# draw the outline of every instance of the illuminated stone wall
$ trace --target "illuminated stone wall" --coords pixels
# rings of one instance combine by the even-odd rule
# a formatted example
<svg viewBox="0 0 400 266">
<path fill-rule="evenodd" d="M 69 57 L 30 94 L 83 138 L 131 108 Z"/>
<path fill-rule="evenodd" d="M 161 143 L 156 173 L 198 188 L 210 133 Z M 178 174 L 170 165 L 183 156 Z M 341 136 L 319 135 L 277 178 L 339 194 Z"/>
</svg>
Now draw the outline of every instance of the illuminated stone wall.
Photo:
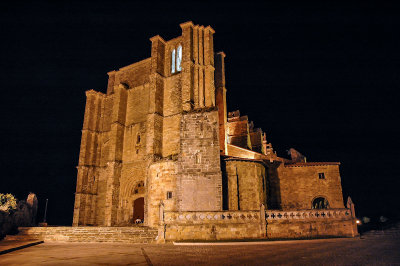
<svg viewBox="0 0 400 266">
<path fill-rule="evenodd" d="M 202 209 L 216 210 L 220 208 L 221 173 L 219 165 L 218 116 L 215 106 L 213 30 L 210 26 L 205 27 L 188 22 L 181 24 L 182 35 L 168 41 L 157 35 L 151 38 L 151 57 L 108 73 L 109 77 L 106 94 L 91 90 L 86 92 L 87 96 L 78 168 L 73 225 L 90 225 L 105 226 L 128 225 L 133 223 L 134 201 L 139 198 L 144 197 L 144 223 L 154 225 L 157 214 L 155 210 L 162 201 L 173 210 L 178 195 L 185 198 L 192 189 L 197 193 L 196 205 L 187 201 L 179 206 L 184 209 L 193 206 Z M 180 138 L 187 133 L 182 133 L 182 125 L 189 125 L 194 110 L 196 119 L 200 117 L 198 113 L 204 118 L 205 136 L 202 140 L 203 144 Z M 181 154 L 196 150 L 201 151 L 203 160 L 200 165 L 205 167 L 194 177 L 189 177 L 193 171 L 186 167 L 189 159 Z M 182 56 L 181 71 L 171 71 L 172 51 L 182 46 Z M 160 178 L 158 182 L 153 174 L 156 165 L 166 173 L 159 173 Z M 186 165 L 180 168 L 180 180 L 175 179 L 176 163 Z M 172 191 L 173 199 L 166 201 L 166 188 Z M 196 187 L 185 183 L 188 179 L 198 182 Z M 135 193 L 136 187 L 143 183 L 145 188 Z"/>
<path fill-rule="evenodd" d="M 255 210 L 259 209 L 261 204 L 266 204 L 266 184 L 265 167 L 262 162 L 240 160 L 230 159 L 226 159 L 224 163 L 226 164 L 226 170 L 228 191 L 227 195 L 228 206 L 229 210 Z"/>
<path fill-rule="evenodd" d="M 358 235 L 356 222 L 356 218 L 350 209 L 329 209 L 327 210 L 307 210 L 285 211 L 267 211 L 265 216 L 267 222 L 266 227 L 267 233 L 267 237 L 272 239 L 277 238 L 314 238 L 332 236 L 338 236 L 353 237 Z"/>
<path fill-rule="evenodd" d="M 164 209 L 167 211 L 177 211 L 178 207 L 177 186 L 177 172 L 176 161 L 167 160 L 165 161 L 156 162 L 150 166 L 149 171 L 147 196 L 146 199 L 148 213 L 147 214 L 147 224 L 152 227 L 157 227 L 159 224 L 159 215 L 160 205 L 163 204 Z M 168 192 L 172 193 L 170 194 L 171 198 L 166 197 Z"/>
<path fill-rule="evenodd" d="M 323 197 L 328 200 L 330 208 L 344 208 L 341 186 L 341 181 L 338 163 L 297 163 L 295 164 L 290 164 L 282 165 L 278 168 L 281 203 L 281 209 L 311 209 L 313 200 L 318 197 Z M 319 173 L 324 173 L 325 179 L 319 179 Z"/>
<path fill-rule="evenodd" d="M 264 230 L 262 226 L 262 221 L 263 217 L 260 213 L 260 211 L 226 211 L 222 212 L 165 212 L 164 223 L 166 225 L 158 229 L 164 232 L 159 233 L 159 237 L 161 238 L 165 237 L 165 241 L 180 240 L 215 240 L 234 239 L 259 238 L 263 237 Z"/>
<path fill-rule="evenodd" d="M 181 152 L 178 159 L 178 205 L 178 209 L 182 211 L 203 211 L 222 210 L 222 177 L 220 163 L 220 149 L 218 139 L 219 132 L 218 127 L 218 112 L 213 108 L 208 110 L 191 112 L 183 114 L 182 123 L 181 138 L 180 148 Z"/>
</svg>

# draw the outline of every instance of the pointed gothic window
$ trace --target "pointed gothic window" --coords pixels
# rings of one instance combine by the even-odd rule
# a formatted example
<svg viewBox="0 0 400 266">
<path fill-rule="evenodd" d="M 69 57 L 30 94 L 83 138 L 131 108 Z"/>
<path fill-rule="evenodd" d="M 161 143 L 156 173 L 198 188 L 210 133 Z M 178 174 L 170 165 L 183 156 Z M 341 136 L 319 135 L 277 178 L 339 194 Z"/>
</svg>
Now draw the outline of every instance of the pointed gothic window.
<svg viewBox="0 0 400 266">
<path fill-rule="evenodd" d="M 172 74 L 175 73 L 175 63 L 176 51 L 174 48 L 171 55 L 171 72 Z"/>
<path fill-rule="evenodd" d="M 180 44 L 177 49 L 176 67 L 177 72 L 179 72 L 183 69 L 181 67 L 182 57 L 182 47 Z"/>
<path fill-rule="evenodd" d="M 179 44 L 178 47 L 173 49 L 171 53 L 171 74 L 177 73 L 181 71 L 182 71 L 182 45 Z"/>
</svg>

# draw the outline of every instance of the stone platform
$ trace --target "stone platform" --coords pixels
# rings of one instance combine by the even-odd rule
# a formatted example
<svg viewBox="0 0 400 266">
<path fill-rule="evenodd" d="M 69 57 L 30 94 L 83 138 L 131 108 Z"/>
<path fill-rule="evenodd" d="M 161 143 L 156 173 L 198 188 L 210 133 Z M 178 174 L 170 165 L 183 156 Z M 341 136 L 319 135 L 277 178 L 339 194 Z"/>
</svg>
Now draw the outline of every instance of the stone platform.
<svg viewBox="0 0 400 266">
<path fill-rule="evenodd" d="M 58 226 L 56 227 L 20 227 L 18 235 L 11 237 L 16 240 L 31 240 L 33 239 L 46 241 L 79 242 L 105 242 L 138 243 L 155 243 L 158 233 L 157 229 L 142 226 L 132 227 L 70 227 Z"/>
</svg>

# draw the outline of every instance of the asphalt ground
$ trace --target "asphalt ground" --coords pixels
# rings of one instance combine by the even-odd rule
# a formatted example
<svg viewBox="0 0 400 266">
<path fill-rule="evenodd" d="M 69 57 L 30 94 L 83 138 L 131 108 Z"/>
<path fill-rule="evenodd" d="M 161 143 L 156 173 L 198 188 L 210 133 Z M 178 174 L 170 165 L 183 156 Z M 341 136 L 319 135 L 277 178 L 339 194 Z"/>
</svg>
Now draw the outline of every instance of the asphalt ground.
<svg viewBox="0 0 400 266">
<path fill-rule="evenodd" d="M 84 243 L 70 243 L 48 242 L 0 255 L 0 265 L 400 265 L 400 239 L 392 236 L 379 236 L 379 237 L 331 239 L 317 240 L 289 241 L 251 243 L 214 244 L 196 245 L 183 245 L 164 244 L 160 245 L 150 244 Z"/>
</svg>

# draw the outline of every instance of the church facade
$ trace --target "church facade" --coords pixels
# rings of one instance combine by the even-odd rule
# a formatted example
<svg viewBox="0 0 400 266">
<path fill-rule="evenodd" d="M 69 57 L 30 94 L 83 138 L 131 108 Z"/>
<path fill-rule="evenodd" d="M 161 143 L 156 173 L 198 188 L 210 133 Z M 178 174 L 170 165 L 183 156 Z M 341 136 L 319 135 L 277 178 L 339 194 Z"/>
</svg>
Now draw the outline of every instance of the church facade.
<svg viewBox="0 0 400 266">
<path fill-rule="evenodd" d="M 290 150 L 291 159 L 279 157 L 268 142 L 265 133 L 237 111 L 227 112 L 227 91 L 225 85 L 225 56 L 223 52 L 215 53 L 213 46 L 214 30 L 209 26 L 205 27 L 186 22 L 181 25 L 182 35 L 167 41 L 158 35 L 151 38 L 151 57 L 108 73 L 107 93 L 90 90 L 86 92 L 86 103 L 79 159 L 73 221 L 73 226 L 134 226 L 137 222 L 159 230 L 159 239 L 214 239 L 276 237 L 303 237 L 313 235 L 335 235 L 354 236 L 356 232 L 354 209 L 351 201 L 344 207 L 339 168 L 339 162 L 307 162 L 305 157 L 294 149 Z"/>
</svg>

